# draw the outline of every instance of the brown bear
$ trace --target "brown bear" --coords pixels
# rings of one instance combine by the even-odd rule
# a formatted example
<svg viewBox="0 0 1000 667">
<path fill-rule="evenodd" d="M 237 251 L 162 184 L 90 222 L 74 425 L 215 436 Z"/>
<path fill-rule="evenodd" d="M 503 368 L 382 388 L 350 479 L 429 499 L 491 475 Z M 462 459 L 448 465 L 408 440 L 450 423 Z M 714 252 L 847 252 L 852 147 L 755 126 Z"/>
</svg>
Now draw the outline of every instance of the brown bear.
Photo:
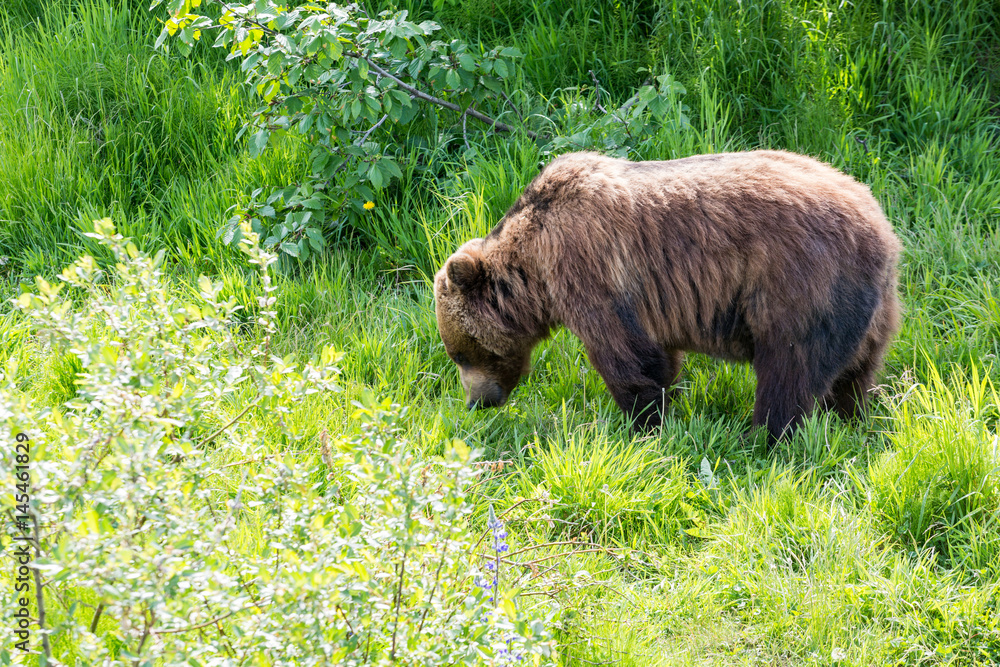
<svg viewBox="0 0 1000 667">
<path fill-rule="evenodd" d="M 541 171 L 487 237 L 464 243 L 434 277 L 438 327 L 448 355 L 458 365 L 469 408 L 502 405 L 530 366 L 531 349 L 562 324 L 579 337 L 615 400 L 637 428 L 658 426 L 685 350 L 753 364 L 757 378 L 753 425 L 765 425 L 772 442 L 803 419 L 817 400 L 847 419 L 861 414 L 887 346 L 900 323 L 896 265 L 902 247 L 868 188 L 822 162 L 784 150 L 702 155 L 667 161 L 633 162 L 586 152 L 562 155 Z"/>
</svg>

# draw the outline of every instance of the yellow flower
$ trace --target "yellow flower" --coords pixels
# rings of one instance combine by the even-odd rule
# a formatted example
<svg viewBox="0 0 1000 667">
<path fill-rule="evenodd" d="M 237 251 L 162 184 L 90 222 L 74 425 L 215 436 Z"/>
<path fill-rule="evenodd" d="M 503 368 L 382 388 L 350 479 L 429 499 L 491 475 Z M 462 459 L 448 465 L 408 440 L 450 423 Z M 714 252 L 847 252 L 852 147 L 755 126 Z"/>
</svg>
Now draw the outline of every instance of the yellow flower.
<svg viewBox="0 0 1000 667">
<path fill-rule="evenodd" d="M 366 201 L 362 207 L 366 210 L 370 210 L 374 208 L 375 206 L 374 202 L 370 201 Z"/>
</svg>

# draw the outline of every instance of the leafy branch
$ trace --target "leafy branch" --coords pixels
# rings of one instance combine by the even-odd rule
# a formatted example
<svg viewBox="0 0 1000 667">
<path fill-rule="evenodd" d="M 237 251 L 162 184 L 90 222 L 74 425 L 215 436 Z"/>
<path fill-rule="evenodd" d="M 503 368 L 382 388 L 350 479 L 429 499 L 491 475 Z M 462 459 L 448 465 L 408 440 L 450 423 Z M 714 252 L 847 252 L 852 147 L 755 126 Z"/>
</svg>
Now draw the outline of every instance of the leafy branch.
<svg viewBox="0 0 1000 667">
<path fill-rule="evenodd" d="M 522 56 L 515 48 L 482 49 L 461 42 L 435 39 L 440 26 L 430 21 L 410 22 L 405 11 L 383 11 L 373 18 L 360 3 L 343 6 L 321 3 L 279 4 L 271 0 L 235 4 L 218 0 L 167 0 L 169 14 L 156 46 L 176 49 L 186 56 L 206 33 L 216 34 L 212 46 L 229 50 L 228 59 L 237 61 L 262 102 L 239 135 L 246 134 L 251 155 L 259 155 L 276 137 L 292 131 L 305 137 L 311 146 L 310 175 L 305 182 L 267 192 L 262 188 L 253 192 L 249 204 L 235 214 L 219 233 L 226 243 L 238 243 L 242 237 L 239 224 L 246 221 L 268 247 L 277 246 L 284 254 L 304 259 L 324 248 L 327 235 L 345 225 L 353 226 L 373 207 L 379 191 L 402 177 L 394 133 L 440 111 L 456 113 L 464 135 L 467 117 L 483 123 L 490 131 L 538 137 L 531 129 L 514 127 L 500 120 L 498 111 L 511 102 L 503 87 L 517 72 L 515 61 Z M 153 8 L 164 0 L 153 0 Z"/>
</svg>

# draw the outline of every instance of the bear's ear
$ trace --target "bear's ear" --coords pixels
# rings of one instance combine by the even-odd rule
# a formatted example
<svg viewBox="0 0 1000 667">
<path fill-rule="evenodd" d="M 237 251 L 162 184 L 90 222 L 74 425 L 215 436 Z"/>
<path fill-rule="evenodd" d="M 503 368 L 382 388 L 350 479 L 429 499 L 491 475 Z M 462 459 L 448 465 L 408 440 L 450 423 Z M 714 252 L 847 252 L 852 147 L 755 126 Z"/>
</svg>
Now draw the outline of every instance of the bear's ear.
<svg viewBox="0 0 1000 667">
<path fill-rule="evenodd" d="M 448 261 L 446 270 L 449 281 L 461 291 L 467 291 L 477 286 L 483 279 L 485 274 L 483 263 L 480 258 L 460 251 Z"/>
</svg>

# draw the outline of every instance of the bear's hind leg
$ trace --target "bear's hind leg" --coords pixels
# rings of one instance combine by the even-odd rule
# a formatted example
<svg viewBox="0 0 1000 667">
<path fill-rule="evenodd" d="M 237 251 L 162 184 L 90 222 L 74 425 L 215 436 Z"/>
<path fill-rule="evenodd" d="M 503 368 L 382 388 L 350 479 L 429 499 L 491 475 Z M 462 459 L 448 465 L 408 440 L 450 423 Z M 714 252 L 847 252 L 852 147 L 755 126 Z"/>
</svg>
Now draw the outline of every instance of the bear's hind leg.
<svg viewBox="0 0 1000 667">
<path fill-rule="evenodd" d="M 833 411 L 845 420 L 861 418 L 866 414 L 871 389 L 875 386 L 875 376 L 881 365 L 891 336 L 899 327 L 899 304 L 893 288 L 882 298 L 880 307 L 876 310 L 860 348 L 857 360 L 840 372 L 823 400 L 824 407 Z"/>
<path fill-rule="evenodd" d="M 870 391 L 875 385 L 875 374 L 881 366 L 882 358 L 886 346 L 872 343 L 860 361 L 852 365 L 841 373 L 834 382 L 829 392 L 824 398 L 824 406 L 846 421 L 864 417 L 867 410 Z"/>
<path fill-rule="evenodd" d="M 846 371 L 837 378 L 824 400 L 824 406 L 846 421 L 862 417 L 866 411 L 869 390 L 874 386 L 875 367 L 867 365 L 861 368 L 856 367 Z"/>
</svg>

